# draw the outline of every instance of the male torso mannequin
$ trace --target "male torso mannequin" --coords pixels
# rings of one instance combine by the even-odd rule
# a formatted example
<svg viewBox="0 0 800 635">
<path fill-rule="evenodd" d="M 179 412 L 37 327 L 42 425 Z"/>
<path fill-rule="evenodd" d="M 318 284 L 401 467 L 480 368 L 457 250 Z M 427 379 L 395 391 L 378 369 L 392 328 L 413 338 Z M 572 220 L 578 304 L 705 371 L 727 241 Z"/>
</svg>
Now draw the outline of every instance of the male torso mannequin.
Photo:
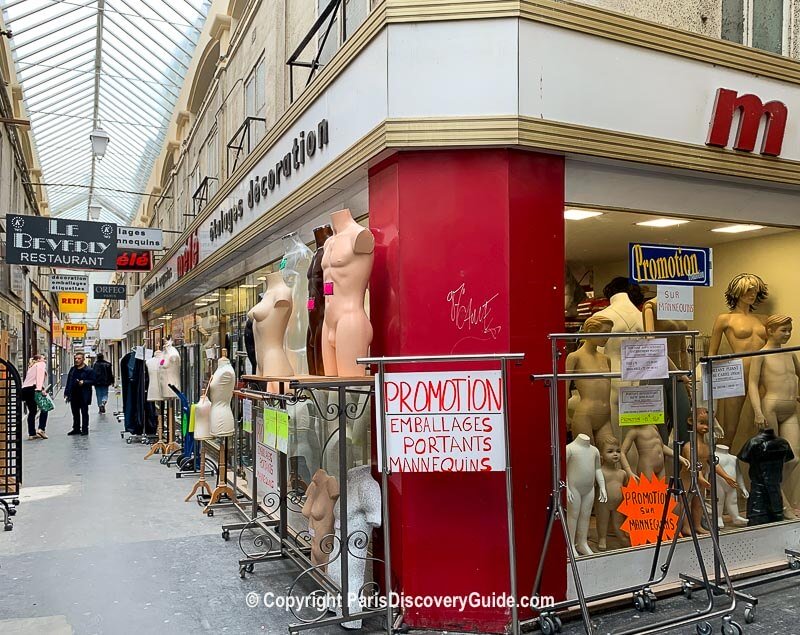
<svg viewBox="0 0 800 635">
<path fill-rule="evenodd" d="M 308 287 L 307 309 L 308 313 L 307 350 L 307 357 L 309 373 L 313 375 L 325 375 L 322 354 L 322 329 L 325 311 L 324 282 L 322 266 L 322 261 L 325 241 L 333 235 L 333 231 L 329 224 L 314 229 L 316 249 L 307 273 Z"/>
<path fill-rule="evenodd" d="M 752 526 L 784 520 L 781 488 L 784 464 L 796 457 L 787 441 L 777 436 L 772 428 L 767 428 L 746 442 L 738 456 L 739 460 L 749 464 L 750 490 L 747 507 L 748 526 Z"/>
<path fill-rule="evenodd" d="M 147 401 L 163 401 L 165 397 L 162 392 L 163 379 L 162 378 L 164 355 L 163 351 L 157 350 L 152 357 L 145 362 L 148 374 L 147 397 Z"/>
<path fill-rule="evenodd" d="M 267 274 L 267 290 L 258 304 L 249 311 L 248 316 L 252 318 L 258 368 L 256 373 L 260 376 L 290 376 L 294 374 L 284 348 L 284 340 L 286 329 L 292 312 L 292 294 L 280 271 Z"/>
<path fill-rule="evenodd" d="M 231 407 L 231 401 L 236 382 L 236 377 L 234 369 L 230 361 L 227 357 L 227 350 L 222 348 L 222 355 L 218 361 L 218 365 L 209 382 L 208 395 L 211 401 L 210 419 L 212 436 L 221 437 L 233 436 L 235 431 L 234 416 Z"/>
<path fill-rule="evenodd" d="M 181 361 L 180 354 L 174 346 L 171 339 L 168 339 L 164 346 L 164 353 L 161 378 L 162 378 L 162 392 L 164 399 L 176 397 L 175 393 L 168 387 L 173 384 L 179 391 L 181 388 Z"/>
<path fill-rule="evenodd" d="M 286 285 L 291 289 L 292 297 L 292 310 L 286 332 L 285 339 L 285 349 L 295 373 L 299 375 L 309 374 L 306 356 L 306 341 L 308 328 L 307 291 L 304 277 L 310 265 L 313 253 L 298 236 L 297 232 L 293 232 L 282 238 L 284 249 L 284 256 L 281 263 L 281 271 Z"/>
<path fill-rule="evenodd" d="M 332 536 L 334 532 L 334 508 L 339 497 L 339 486 L 335 478 L 327 474 L 324 470 L 320 469 L 315 472 L 306 493 L 306 499 L 301 512 L 309 521 L 309 533 L 311 537 L 311 560 L 313 565 L 326 565 L 335 545 Z M 321 570 L 326 572 L 327 566 L 322 566 Z"/>
<path fill-rule="evenodd" d="M 607 496 L 604 478 L 600 462 L 600 455 L 598 449 L 590 444 L 589 437 L 580 433 L 574 441 L 566 446 L 567 502 L 567 516 L 569 533 L 576 551 L 586 556 L 593 553 L 588 544 L 588 530 L 594 498 L 596 481 L 600 491 L 598 500 L 602 503 L 607 501 Z"/>
<path fill-rule="evenodd" d="M 737 488 L 720 478 L 716 480 L 718 499 L 718 528 L 724 528 L 723 511 L 727 511 L 733 524 L 737 526 L 746 526 L 748 521 L 739 514 Z M 730 454 L 728 446 L 718 445 L 715 449 L 719 467 L 736 480 L 739 489 L 745 498 L 750 497 L 744 482 L 742 471 L 738 467 L 738 462 L 736 457 Z"/>
<path fill-rule="evenodd" d="M 322 262 L 325 297 L 325 313 L 322 332 L 322 351 L 325 376 L 364 376 L 367 368 L 356 363 L 356 359 L 367 355 L 373 332 L 364 307 L 366 291 L 373 264 L 374 238 L 371 232 L 354 221 L 349 210 L 345 209 L 331 214 L 334 235 L 326 241 Z"/>
</svg>

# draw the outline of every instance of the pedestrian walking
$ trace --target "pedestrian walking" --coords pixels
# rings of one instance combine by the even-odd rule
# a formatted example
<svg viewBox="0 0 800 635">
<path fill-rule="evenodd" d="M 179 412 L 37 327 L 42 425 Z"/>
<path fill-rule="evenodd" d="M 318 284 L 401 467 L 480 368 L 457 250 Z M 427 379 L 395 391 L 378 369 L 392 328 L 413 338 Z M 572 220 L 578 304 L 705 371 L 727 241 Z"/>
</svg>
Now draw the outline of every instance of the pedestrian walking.
<svg viewBox="0 0 800 635">
<path fill-rule="evenodd" d="M 70 370 L 64 392 L 66 401 L 70 403 L 73 419 L 73 428 L 67 435 L 88 435 L 89 417 L 88 408 L 92 400 L 92 387 L 94 383 L 94 373 L 91 367 L 85 364 L 85 357 L 83 353 L 77 353 L 74 357 L 74 365 Z"/>
<path fill-rule="evenodd" d="M 95 388 L 98 407 L 100 413 L 106 413 L 105 409 L 108 398 L 109 387 L 113 385 L 115 380 L 111 364 L 105 360 L 103 353 L 98 353 L 95 361 L 92 367 L 95 377 Z"/>
<path fill-rule="evenodd" d="M 46 396 L 47 366 L 44 355 L 37 354 L 30 360 L 21 391 L 21 397 L 27 408 L 28 440 L 48 439 L 45 431 L 47 422 L 48 414 L 47 410 L 40 410 L 38 431 L 36 425 L 36 417 L 37 411 L 36 392 Z"/>
</svg>

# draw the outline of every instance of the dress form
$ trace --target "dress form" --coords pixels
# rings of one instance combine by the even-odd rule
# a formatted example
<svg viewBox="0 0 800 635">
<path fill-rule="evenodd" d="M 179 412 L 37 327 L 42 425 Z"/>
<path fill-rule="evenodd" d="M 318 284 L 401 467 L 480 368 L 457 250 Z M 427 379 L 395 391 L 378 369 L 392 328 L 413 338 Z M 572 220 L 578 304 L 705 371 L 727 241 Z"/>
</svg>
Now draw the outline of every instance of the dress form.
<svg viewBox="0 0 800 635">
<path fill-rule="evenodd" d="M 168 339 L 164 346 L 164 352 L 161 377 L 162 379 L 162 394 L 164 399 L 172 398 L 176 397 L 175 393 L 168 387 L 173 384 L 179 391 L 181 388 L 181 361 L 180 354 L 174 346 L 172 340 Z"/>
<path fill-rule="evenodd" d="M 325 376 L 364 376 L 367 368 L 356 363 L 356 359 L 367 355 L 373 332 L 371 324 L 365 310 L 365 297 L 374 258 L 374 237 L 369 230 L 356 223 L 348 208 L 331 214 L 334 235 L 326 241 L 322 261 L 325 291 L 325 312 L 322 330 L 322 351 Z"/>
<path fill-rule="evenodd" d="M 212 439 L 214 436 L 211 431 L 211 413 L 212 403 L 207 394 L 207 390 L 199 399 L 195 407 L 195 431 L 194 433 L 195 439 L 199 441 Z"/>
<path fill-rule="evenodd" d="M 320 570 L 324 572 L 327 570 L 327 564 L 334 547 L 334 541 L 332 537 L 334 533 L 334 508 L 339 497 L 339 486 L 337 480 L 333 477 L 328 475 L 322 468 L 315 472 L 306 493 L 306 499 L 301 512 L 309 521 L 309 533 L 311 537 L 311 559 L 313 566 L 321 565 Z"/>
<path fill-rule="evenodd" d="M 164 359 L 164 354 L 162 350 L 157 350 L 152 357 L 145 362 L 146 367 L 148 374 L 149 381 L 147 389 L 147 401 L 152 402 L 163 401 L 165 397 L 162 392 L 162 363 Z"/>
<path fill-rule="evenodd" d="M 286 285 L 291 289 L 292 299 L 292 310 L 286 332 L 284 345 L 291 365 L 294 370 L 295 374 L 302 375 L 308 374 L 306 343 L 309 315 L 306 307 L 307 299 L 306 288 L 304 277 L 310 265 L 313 253 L 299 237 L 298 232 L 293 232 L 283 237 L 284 255 L 281 264 L 281 272 Z"/>
<path fill-rule="evenodd" d="M 588 544 L 588 531 L 595 492 L 595 482 L 599 488 L 599 500 L 602 504 L 608 500 L 598 449 L 590 444 L 588 435 L 579 434 L 574 441 L 566 446 L 567 502 L 567 517 L 569 534 L 575 550 L 581 555 L 589 555 L 593 553 Z"/>
<path fill-rule="evenodd" d="M 293 370 L 284 348 L 284 339 L 292 308 L 292 291 L 286 284 L 280 271 L 267 274 L 267 289 L 258 304 L 249 311 L 248 317 L 252 318 L 257 360 L 257 375 L 262 376 L 293 376 Z"/>
<path fill-rule="evenodd" d="M 209 382 L 208 393 L 211 403 L 210 416 L 211 434 L 216 437 L 232 437 L 235 432 L 234 417 L 231 406 L 231 401 L 236 382 L 235 370 L 227 356 L 227 350 L 222 348 L 222 354 L 218 361 L 218 365 Z"/>
<path fill-rule="evenodd" d="M 325 241 L 333 235 L 333 231 L 329 224 L 314 229 L 314 234 L 316 249 L 307 272 L 308 290 L 307 304 L 308 316 L 308 325 L 306 351 L 309 371 L 310 375 L 324 375 L 324 367 L 322 355 L 322 329 L 325 311 L 324 281 L 322 263 Z"/>
<path fill-rule="evenodd" d="M 718 525 L 720 529 L 724 528 L 723 511 L 727 511 L 734 526 L 746 526 L 748 521 L 739 514 L 737 488 L 722 479 L 716 479 L 718 498 Z M 729 447 L 722 445 L 716 445 L 716 454 L 719 466 L 729 475 L 736 480 L 739 489 L 745 498 L 750 497 L 744 482 L 742 470 L 738 468 L 737 458 L 729 452 Z"/>
</svg>

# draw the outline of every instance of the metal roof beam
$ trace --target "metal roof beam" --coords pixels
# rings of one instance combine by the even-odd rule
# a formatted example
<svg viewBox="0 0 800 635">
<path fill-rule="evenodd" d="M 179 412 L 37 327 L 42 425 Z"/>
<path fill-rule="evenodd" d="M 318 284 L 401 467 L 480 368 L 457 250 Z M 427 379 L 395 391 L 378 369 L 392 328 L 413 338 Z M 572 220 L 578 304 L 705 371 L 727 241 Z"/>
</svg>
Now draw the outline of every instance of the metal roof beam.
<svg viewBox="0 0 800 635">
<path fill-rule="evenodd" d="M 56 75 L 49 78 L 45 78 L 35 83 L 28 83 L 27 86 L 35 87 L 34 96 L 36 96 L 52 90 L 60 92 L 64 82 L 76 80 L 85 81 L 86 78 L 79 74 L 75 74 L 68 76 L 65 72 L 62 76 Z M 52 85 L 53 82 L 57 82 L 60 80 L 62 84 Z"/>
<path fill-rule="evenodd" d="M 146 60 L 140 59 L 138 62 L 132 59 L 126 54 L 116 47 L 111 40 L 107 40 L 106 45 L 112 50 L 128 62 L 136 67 L 146 64 L 151 69 L 169 81 L 174 81 L 169 76 Z M 124 46 L 124 43 L 120 43 Z"/>
<path fill-rule="evenodd" d="M 152 24 L 151 27 L 157 30 L 159 34 L 166 38 L 184 53 L 191 61 L 192 54 L 181 46 L 181 44 L 165 33 L 156 24 Z M 119 15 L 123 17 L 135 27 L 139 30 L 141 27 L 135 23 L 130 15 L 126 13 L 119 13 Z M 124 4 L 130 8 L 141 19 L 147 19 L 142 14 L 132 7 L 124 0 L 119 0 Z M 186 36 L 170 22 L 165 20 L 166 24 L 176 29 L 181 35 L 181 40 L 187 41 Z M 147 3 L 142 0 L 146 7 Z"/>
<path fill-rule="evenodd" d="M 139 33 L 147 38 L 151 42 L 171 57 L 182 67 L 188 72 L 188 65 L 185 61 L 178 58 L 170 51 L 152 37 L 145 31 L 139 28 Z M 107 19 L 116 26 L 123 30 L 124 33 L 129 28 L 120 24 L 109 15 Z M 126 18 L 134 28 L 138 27 L 128 18 Z"/>
<path fill-rule="evenodd" d="M 140 78 L 136 78 L 125 76 L 119 73 L 124 72 L 124 67 L 119 68 L 120 62 L 113 58 L 106 56 L 103 63 L 106 67 L 114 69 L 117 74 L 103 73 L 103 77 L 116 77 L 117 79 L 130 81 L 135 85 L 139 83 L 146 84 L 152 84 L 158 86 L 167 90 L 177 98 L 177 94 L 172 89 L 182 90 L 182 86 L 168 79 L 168 83 L 160 82 L 152 79 L 148 80 Z"/>
<path fill-rule="evenodd" d="M 157 119 L 161 120 L 169 118 L 171 114 L 171 110 L 168 104 L 164 104 L 157 101 L 153 96 L 148 94 L 140 89 L 134 87 L 134 90 L 128 92 L 128 95 L 141 99 L 145 103 L 139 103 L 138 106 L 147 106 Z M 120 86 L 118 80 L 111 78 L 107 78 L 106 83 L 115 85 L 119 89 L 126 91 L 125 86 Z M 114 93 L 120 92 L 117 89 Z"/>
<path fill-rule="evenodd" d="M 82 67 L 91 62 L 88 58 L 86 61 L 79 64 L 75 67 L 57 66 L 51 66 L 36 64 L 31 64 L 20 70 L 20 81 L 29 85 L 33 79 L 43 74 L 53 71 L 60 71 L 83 73 Z M 87 48 L 61 63 L 66 64 L 74 62 L 82 57 L 93 53 L 93 48 Z M 28 69 L 38 68 L 37 67 L 43 68 L 35 73 L 26 74 Z"/>
<path fill-rule="evenodd" d="M 159 13 L 154 11 L 161 19 L 166 24 L 171 27 L 180 34 L 182 38 L 188 39 L 182 30 L 178 28 L 174 20 L 168 19 Z M 120 2 L 131 10 L 136 15 L 144 19 L 146 19 L 141 13 L 129 4 L 127 0 L 120 0 Z M 199 35 L 201 31 L 192 21 L 188 20 L 186 26 L 195 30 Z M 152 10 L 153 10 L 146 2 L 142 2 Z"/>
<path fill-rule="evenodd" d="M 21 48 L 39 42 L 43 39 L 48 39 L 46 35 L 52 35 L 56 32 L 54 31 L 40 36 L 20 45 L 14 50 L 17 60 L 23 60 L 43 52 L 48 52 L 51 58 L 83 45 L 94 40 L 94 35 L 79 44 L 72 44 L 68 45 L 58 53 L 52 53 L 53 44 L 49 43 L 31 52 L 20 55 L 16 52 Z M 74 38 L 94 30 L 91 26 L 85 29 L 69 36 L 64 39 L 59 41 L 59 44 L 63 44 Z"/>
<path fill-rule="evenodd" d="M 84 95 L 90 94 L 90 93 L 85 86 L 77 86 L 78 90 L 74 90 L 67 95 L 53 95 L 39 102 L 30 103 L 26 99 L 26 109 L 32 107 L 32 109 L 41 109 L 48 108 L 52 105 L 59 108 L 67 108 L 75 103 Z M 62 101 L 58 98 L 67 99 L 72 99 L 70 102 Z M 75 96 L 78 99 L 73 99 Z"/>
<path fill-rule="evenodd" d="M 95 0 L 90 0 L 85 4 L 81 5 L 76 3 L 70 8 L 57 15 L 52 16 L 48 16 L 46 22 L 40 22 L 35 26 L 40 26 L 50 21 L 59 19 L 82 8 L 92 8 L 91 5 L 94 4 Z M 44 4 L 39 7 L 25 13 L 23 13 L 14 17 L 14 22 L 17 23 L 45 9 L 53 8 L 53 4 Z M 31 29 L 24 29 L 23 32 Z"/>
<path fill-rule="evenodd" d="M 78 76 L 67 79 L 56 92 L 49 88 L 41 88 L 38 86 L 34 86 L 35 90 L 30 90 L 28 94 L 24 94 L 25 100 L 27 102 L 35 101 L 38 97 L 43 96 L 48 98 L 54 96 L 58 96 L 52 93 L 59 93 L 62 95 L 68 90 L 83 83 L 86 83 L 86 78 Z"/>
<path fill-rule="evenodd" d="M 140 104 L 143 108 L 138 112 L 134 111 L 131 106 L 114 96 L 107 93 L 103 95 L 102 101 L 105 106 L 106 102 L 113 110 L 115 109 L 131 118 L 135 119 L 137 118 L 143 121 L 147 118 L 162 120 L 163 119 L 156 114 L 152 114 L 149 112 L 143 110 L 149 107 L 145 104 Z"/>
</svg>

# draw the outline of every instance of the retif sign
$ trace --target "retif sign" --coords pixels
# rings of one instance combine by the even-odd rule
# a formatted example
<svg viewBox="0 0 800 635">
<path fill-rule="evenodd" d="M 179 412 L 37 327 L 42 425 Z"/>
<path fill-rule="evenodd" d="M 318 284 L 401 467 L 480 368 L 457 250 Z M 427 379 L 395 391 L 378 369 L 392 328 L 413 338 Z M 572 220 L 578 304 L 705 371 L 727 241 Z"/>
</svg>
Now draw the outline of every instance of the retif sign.
<svg viewBox="0 0 800 635">
<path fill-rule="evenodd" d="M 7 214 L 6 219 L 7 240 L 6 253 L 6 262 L 12 264 L 89 269 L 116 270 L 117 242 L 117 228 L 116 224 L 60 219 L 35 216 Z"/>
<path fill-rule="evenodd" d="M 88 302 L 88 295 L 84 293 L 68 292 L 58 293 L 59 307 L 59 311 L 62 313 L 83 313 L 87 312 Z"/>
<path fill-rule="evenodd" d="M 88 325 L 84 323 L 65 323 L 63 327 L 63 331 L 65 335 L 73 339 L 77 339 L 81 338 L 85 336 L 88 330 Z"/>
<path fill-rule="evenodd" d="M 386 414 L 385 426 L 389 468 L 393 472 L 458 472 L 501 471 L 505 469 L 505 443 L 503 389 L 500 371 L 454 372 L 425 373 L 388 373 L 385 377 L 383 398 Z"/>
<path fill-rule="evenodd" d="M 126 300 L 126 285 L 104 284 L 94 284 L 94 298 L 100 300 Z"/>
</svg>

